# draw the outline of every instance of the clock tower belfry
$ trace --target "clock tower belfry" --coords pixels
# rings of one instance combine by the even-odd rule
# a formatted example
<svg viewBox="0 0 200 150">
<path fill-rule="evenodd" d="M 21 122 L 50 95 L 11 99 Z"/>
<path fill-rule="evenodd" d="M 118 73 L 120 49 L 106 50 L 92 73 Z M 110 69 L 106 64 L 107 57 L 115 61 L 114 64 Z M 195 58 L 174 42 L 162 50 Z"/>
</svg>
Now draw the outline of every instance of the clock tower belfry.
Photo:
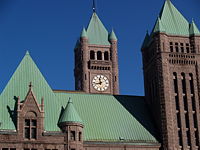
<svg viewBox="0 0 200 150">
<path fill-rule="evenodd" d="M 118 67 L 117 44 L 117 38 L 113 30 L 112 30 L 110 34 L 108 32 L 99 18 L 95 11 L 94 11 L 88 26 L 87 29 L 83 28 L 80 38 L 77 42 L 74 50 L 75 56 L 75 67 L 74 71 L 75 81 L 75 89 L 79 91 L 83 91 L 87 93 L 93 93 L 114 94 L 119 94 L 119 88 Z"/>
</svg>

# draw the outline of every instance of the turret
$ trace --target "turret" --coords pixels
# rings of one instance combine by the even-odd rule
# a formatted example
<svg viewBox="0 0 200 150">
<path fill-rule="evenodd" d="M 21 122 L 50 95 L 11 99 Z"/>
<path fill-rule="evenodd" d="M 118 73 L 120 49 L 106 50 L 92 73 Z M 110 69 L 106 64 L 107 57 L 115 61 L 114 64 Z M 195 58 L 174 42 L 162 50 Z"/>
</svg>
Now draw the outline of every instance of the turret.
<svg viewBox="0 0 200 150">
<path fill-rule="evenodd" d="M 58 124 L 60 128 L 65 135 L 65 139 L 66 145 L 65 150 L 67 150 L 74 149 L 79 150 L 83 149 L 83 122 L 77 112 L 75 108 L 71 99 L 70 98 L 65 108 L 62 113 Z"/>
<path fill-rule="evenodd" d="M 118 47 L 118 40 L 114 31 L 115 30 L 112 30 L 109 36 L 109 40 L 111 44 L 110 53 L 111 53 L 112 67 L 113 72 L 112 76 L 113 80 L 113 94 L 119 94 L 119 79 L 118 64 L 118 52 L 117 54 L 118 50 L 117 51 Z"/>
</svg>

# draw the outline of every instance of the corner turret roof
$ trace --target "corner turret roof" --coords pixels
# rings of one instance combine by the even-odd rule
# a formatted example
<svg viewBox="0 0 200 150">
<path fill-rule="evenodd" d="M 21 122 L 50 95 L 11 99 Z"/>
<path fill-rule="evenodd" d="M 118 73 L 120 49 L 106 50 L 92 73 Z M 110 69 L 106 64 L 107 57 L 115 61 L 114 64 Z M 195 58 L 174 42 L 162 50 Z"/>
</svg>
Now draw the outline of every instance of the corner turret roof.
<svg viewBox="0 0 200 150">
<path fill-rule="evenodd" d="M 81 37 L 86 37 L 87 39 L 87 33 L 84 27 L 81 34 Z"/>
<path fill-rule="evenodd" d="M 191 25 L 190 23 L 190 28 L 189 29 L 190 35 L 200 35 L 200 32 L 195 23 L 193 19 Z"/>
<path fill-rule="evenodd" d="M 117 40 L 116 34 L 115 33 L 113 29 L 112 30 L 109 36 L 109 40 Z"/>
<path fill-rule="evenodd" d="M 65 123 L 63 122 L 72 123 L 80 123 L 82 124 L 83 122 L 79 115 L 78 114 L 74 106 L 73 107 L 73 103 L 71 99 L 70 98 L 65 108 L 59 121 L 59 123 Z"/>
<path fill-rule="evenodd" d="M 148 44 L 150 37 L 148 31 L 147 32 L 145 38 L 142 45 L 142 48 L 145 48 Z"/>
<path fill-rule="evenodd" d="M 165 32 L 165 29 L 163 24 L 162 23 L 162 22 L 159 17 L 158 18 L 153 30 L 154 33 L 159 32 Z"/>
</svg>

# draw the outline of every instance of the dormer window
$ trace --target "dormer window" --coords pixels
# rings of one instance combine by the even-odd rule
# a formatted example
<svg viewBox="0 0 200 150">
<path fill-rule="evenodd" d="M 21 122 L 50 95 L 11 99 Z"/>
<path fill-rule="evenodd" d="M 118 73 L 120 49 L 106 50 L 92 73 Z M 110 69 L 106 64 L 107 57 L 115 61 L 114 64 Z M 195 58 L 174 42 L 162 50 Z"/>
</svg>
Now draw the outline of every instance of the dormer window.
<svg viewBox="0 0 200 150">
<path fill-rule="evenodd" d="M 34 119 L 25 119 L 24 134 L 25 139 L 36 139 L 37 131 L 37 121 Z"/>
</svg>

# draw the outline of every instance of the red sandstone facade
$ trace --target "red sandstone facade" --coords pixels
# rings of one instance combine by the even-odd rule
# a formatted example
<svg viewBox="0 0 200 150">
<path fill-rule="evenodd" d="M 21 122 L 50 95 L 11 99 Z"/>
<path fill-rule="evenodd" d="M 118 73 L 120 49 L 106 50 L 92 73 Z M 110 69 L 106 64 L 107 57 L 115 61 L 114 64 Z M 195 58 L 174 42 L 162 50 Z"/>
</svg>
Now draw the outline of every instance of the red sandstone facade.
<svg viewBox="0 0 200 150">
<path fill-rule="evenodd" d="M 185 149 L 196 150 L 200 148 L 199 134 L 200 124 L 199 107 L 200 81 L 199 83 L 200 61 L 200 36 L 171 36 L 164 33 L 157 33 L 152 37 L 153 39 L 150 45 L 142 50 L 143 58 L 144 73 L 145 87 L 145 93 L 147 100 L 147 102 L 150 106 L 154 115 L 155 121 L 159 130 L 161 141 L 163 144 L 163 149 L 171 150 L 180 149 Z"/>
<path fill-rule="evenodd" d="M 119 94 L 119 82 L 118 63 L 117 44 L 117 40 L 110 40 L 111 45 L 95 45 L 89 44 L 88 40 L 86 37 L 82 37 L 81 36 L 79 45 L 76 47 L 74 51 L 75 55 L 75 67 L 74 71 L 75 81 L 75 89 L 81 91 L 83 91 L 87 93 L 94 93 L 113 94 Z M 107 90 L 103 91 L 99 91 L 95 89 L 92 85 L 92 81 L 95 76 L 100 74 L 107 77 L 109 81 L 109 85 Z"/>
</svg>

